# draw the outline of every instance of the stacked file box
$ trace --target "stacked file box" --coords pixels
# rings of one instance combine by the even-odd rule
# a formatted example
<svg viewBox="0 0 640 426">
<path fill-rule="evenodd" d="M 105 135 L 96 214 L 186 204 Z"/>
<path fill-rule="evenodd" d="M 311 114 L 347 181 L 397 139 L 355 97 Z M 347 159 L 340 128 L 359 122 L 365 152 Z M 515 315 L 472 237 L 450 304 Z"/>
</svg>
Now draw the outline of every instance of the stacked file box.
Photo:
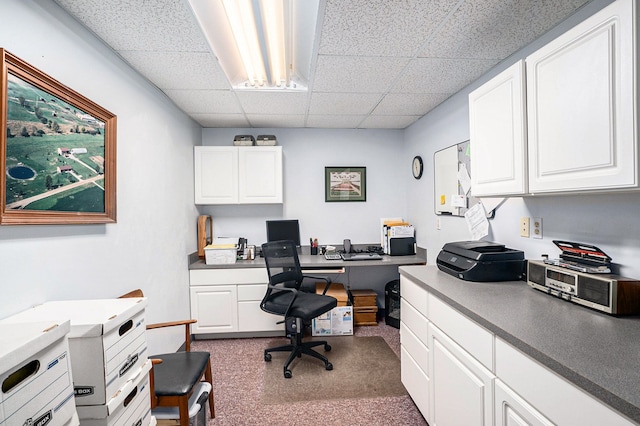
<svg viewBox="0 0 640 426">
<path fill-rule="evenodd" d="M 0 323 L 13 322 L 27 322 L 36 320 L 65 318 L 70 320 L 69 343 L 76 407 L 81 425 L 116 425 L 133 424 L 144 426 L 152 425 L 148 379 L 151 363 L 148 357 L 145 333 L 146 326 L 144 316 L 146 298 L 59 301 L 47 302 L 3 320 Z"/>
<path fill-rule="evenodd" d="M 0 381 L 1 385 L 0 398 L 0 425 L 36 425 L 45 424 L 49 426 L 77 426 L 79 422 L 74 400 L 72 374 L 69 353 L 68 335 L 71 323 L 67 320 L 62 322 L 45 321 L 21 324 L 0 324 Z"/>
</svg>

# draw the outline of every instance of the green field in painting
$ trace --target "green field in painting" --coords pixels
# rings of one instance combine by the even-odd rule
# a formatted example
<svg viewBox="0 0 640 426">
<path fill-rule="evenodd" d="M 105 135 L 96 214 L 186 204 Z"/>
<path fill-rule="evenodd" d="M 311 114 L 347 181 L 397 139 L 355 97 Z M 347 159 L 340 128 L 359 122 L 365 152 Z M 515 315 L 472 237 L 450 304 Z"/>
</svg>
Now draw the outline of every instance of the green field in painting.
<svg viewBox="0 0 640 426">
<path fill-rule="evenodd" d="M 71 105 L 30 84 L 10 75 L 8 91 L 9 95 L 7 122 L 6 157 L 6 205 L 90 178 L 104 173 L 105 142 L 103 125 Z M 55 195 L 32 203 L 28 206 L 28 210 L 80 211 L 87 212 L 104 211 L 104 190 L 92 184 L 80 188 Z M 32 179 L 15 179 L 10 176 L 11 169 L 18 165 L 30 167 L 36 174 Z M 60 155 L 59 148 L 86 150 L 86 153 L 74 153 L 75 160 L 67 155 Z M 59 172 L 59 167 L 70 166 L 71 172 Z M 98 185 L 104 187 L 103 178 Z"/>
</svg>

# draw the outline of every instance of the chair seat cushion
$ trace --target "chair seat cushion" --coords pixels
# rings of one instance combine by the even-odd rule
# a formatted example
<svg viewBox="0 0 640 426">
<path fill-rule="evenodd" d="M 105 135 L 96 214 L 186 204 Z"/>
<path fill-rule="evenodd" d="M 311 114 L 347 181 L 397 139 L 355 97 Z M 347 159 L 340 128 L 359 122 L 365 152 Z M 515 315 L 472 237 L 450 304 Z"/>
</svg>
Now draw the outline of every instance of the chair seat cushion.
<svg viewBox="0 0 640 426">
<path fill-rule="evenodd" d="M 199 380 L 205 370 L 210 356 L 210 352 L 178 352 L 166 354 L 153 355 L 149 358 L 162 359 L 162 363 L 153 366 L 154 378 L 154 388 L 156 396 L 172 396 L 188 394 L 194 386 Z"/>
<path fill-rule="evenodd" d="M 309 321 L 324 313 L 329 311 L 337 306 L 337 300 L 333 297 L 314 293 L 298 292 L 295 300 L 289 312 L 288 316 L 300 318 L 305 321 Z M 284 315 L 293 295 L 293 292 L 284 291 L 272 293 L 271 297 L 263 303 L 263 310 L 275 314 Z"/>
</svg>

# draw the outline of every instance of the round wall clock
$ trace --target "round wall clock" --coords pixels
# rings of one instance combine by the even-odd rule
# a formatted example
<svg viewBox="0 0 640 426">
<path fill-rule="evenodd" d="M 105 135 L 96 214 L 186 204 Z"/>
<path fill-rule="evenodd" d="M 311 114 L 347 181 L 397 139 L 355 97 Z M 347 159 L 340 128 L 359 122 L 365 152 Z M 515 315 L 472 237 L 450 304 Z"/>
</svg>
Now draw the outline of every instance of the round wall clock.
<svg viewBox="0 0 640 426">
<path fill-rule="evenodd" d="M 412 163 L 412 172 L 415 179 L 419 179 L 422 177 L 423 171 L 423 162 L 421 156 L 415 156 Z"/>
</svg>

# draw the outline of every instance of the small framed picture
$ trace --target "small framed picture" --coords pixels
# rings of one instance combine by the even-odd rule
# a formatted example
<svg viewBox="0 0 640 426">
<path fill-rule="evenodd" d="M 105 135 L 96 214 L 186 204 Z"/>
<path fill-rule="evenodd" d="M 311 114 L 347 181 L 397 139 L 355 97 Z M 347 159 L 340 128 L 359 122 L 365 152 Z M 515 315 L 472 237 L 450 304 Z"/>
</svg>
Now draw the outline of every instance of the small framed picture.
<svg viewBox="0 0 640 426">
<path fill-rule="evenodd" d="M 325 167 L 325 202 L 335 202 L 366 201 L 366 167 Z"/>
</svg>

